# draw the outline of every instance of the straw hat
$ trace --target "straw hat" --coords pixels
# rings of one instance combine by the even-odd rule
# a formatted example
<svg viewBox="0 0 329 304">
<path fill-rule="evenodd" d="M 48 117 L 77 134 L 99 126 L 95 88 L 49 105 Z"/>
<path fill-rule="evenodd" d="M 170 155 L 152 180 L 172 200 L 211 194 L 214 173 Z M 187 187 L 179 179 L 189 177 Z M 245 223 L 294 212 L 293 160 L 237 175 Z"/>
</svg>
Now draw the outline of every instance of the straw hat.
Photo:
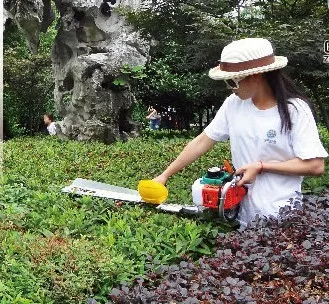
<svg viewBox="0 0 329 304">
<path fill-rule="evenodd" d="M 267 39 L 261 38 L 248 38 L 235 41 L 224 47 L 221 56 L 220 65 L 214 68 L 209 71 L 209 77 L 215 80 L 223 80 L 235 78 L 239 78 L 254 74 L 262 73 L 282 68 L 287 65 L 288 59 L 282 56 L 274 56 L 273 48 L 271 44 Z"/>
</svg>

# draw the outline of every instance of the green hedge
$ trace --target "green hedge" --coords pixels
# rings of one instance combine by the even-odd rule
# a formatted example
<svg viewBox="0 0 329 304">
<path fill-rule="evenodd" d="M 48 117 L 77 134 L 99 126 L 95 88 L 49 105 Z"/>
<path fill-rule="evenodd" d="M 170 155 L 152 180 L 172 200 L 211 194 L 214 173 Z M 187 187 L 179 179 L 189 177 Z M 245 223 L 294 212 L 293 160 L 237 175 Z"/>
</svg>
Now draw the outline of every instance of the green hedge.
<svg viewBox="0 0 329 304">
<path fill-rule="evenodd" d="M 128 206 L 116 206 L 112 201 L 86 197 L 76 197 L 60 193 L 61 188 L 77 177 L 87 178 L 136 189 L 139 179 L 155 177 L 176 156 L 188 140 L 174 133 L 171 138 L 156 139 L 151 137 L 145 137 L 109 146 L 99 143 L 84 143 L 69 141 L 63 142 L 53 137 L 17 138 L 6 142 L 4 148 L 5 156 L 2 199 L 0 205 L 0 253 L 3 266 L 0 273 L 0 296 L 5 303 L 14 302 L 17 297 L 17 303 L 84 303 L 86 297 L 91 296 L 103 300 L 110 288 L 123 280 L 129 281 L 146 271 L 145 266 L 149 257 L 163 263 L 170 263 L 186 255 L 196 258 L 202 255 L 213 253 L 216 234 L 232 229 L 216 223 L 155 212 L 152 207 Z M 229 156 L 227 145 L 222 145 L 188 169 L 174 177 L 169 184 L 170 200 L 174 202 L 187 203 L 191 202 L 190 189 L 192 181 L 201 175 L 206 168 Z M 158 138 L 165 134 L 157 133 Z"/>
<path fill-rule="evenodd" d="M 5 161 L 0 206 L 0 258 L 2 262 L 0 273 L 0 303 L 85 303 L 85 299 L 90 296 L 103 303 L 109 290 L 121 281 L 129 281 L 138 275 L 143 275 L 147 270 L 147 261 L 151 258 L 162 264 L 171 263 L 186 255 L 195 259 L 204 254 L 212 254 L 215 248 L 214 243 L 218 232 L 223 232 L 233 229 L 215 221 L 208 221 L 155 212 L 152 207 L 128 206 L 118 206 L 112 201 L 86 197 L 77 197 L 60 193 L 61 189 L 77 177 L 92 179 L 134 189 L 140 179 L 151 178 L 160 173 L 177 155 L 193 135 L 161 132 L 145 133 L 143 137 L 123 143 L 119 142 L 109 146 L 97 142 L 87 143 L 68 141 L 61 141 L 53 137 L 21 137 L 6 142 L 4 146 Z M 191 184 L 197 178 L 210 166 L 221 164 L 223 160 L 230 158 L 229 144 L 217 144 L 215 149 L 186 169 L 172 178 L 167 185 L 170 191 L 169 202 L 191 203 Z M 315 179 L 306 179 L 305 185 L 310 189 L 318 189 L 328 183 L 328 169 L 324 177 Z M 329 150 L 329 132 L 321 128 L 321 136 Z"/>
</svg>

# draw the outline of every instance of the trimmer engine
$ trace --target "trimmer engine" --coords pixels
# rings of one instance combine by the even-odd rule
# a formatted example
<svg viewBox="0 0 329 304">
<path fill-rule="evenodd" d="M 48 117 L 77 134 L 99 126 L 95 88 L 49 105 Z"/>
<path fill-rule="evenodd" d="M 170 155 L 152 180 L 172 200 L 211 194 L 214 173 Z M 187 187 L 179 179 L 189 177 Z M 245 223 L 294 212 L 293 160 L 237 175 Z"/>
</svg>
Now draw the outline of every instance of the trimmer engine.
<svg viewBox="0 0 329 304">
<path fill-rule="evenodd" d="M 239 209 L 239 205 L 247 191 L 247 188 L 243 186 L 236 186 L 236 183 L 240 180 L 241 176 L 235 176 L 231 167 L 226 160 L 223 167 L 215 167 L 209 168 L 203 177 L 195 181 L 192 187 L 192 195 L 194 204 L 202 207 L 213 209 L 218 209 L 219 213 L 219 216 L 225 220 L 233 220 L 237 217 Z"/>
</svg>

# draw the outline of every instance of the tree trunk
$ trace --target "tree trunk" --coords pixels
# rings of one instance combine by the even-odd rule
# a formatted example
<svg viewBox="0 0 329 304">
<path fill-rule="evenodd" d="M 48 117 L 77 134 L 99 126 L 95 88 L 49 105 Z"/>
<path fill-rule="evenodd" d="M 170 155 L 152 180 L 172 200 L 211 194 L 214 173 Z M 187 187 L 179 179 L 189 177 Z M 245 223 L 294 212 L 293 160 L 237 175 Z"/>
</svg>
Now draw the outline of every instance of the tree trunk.
<svg viewBox="0 0 329 304">
<path fill-rule="evenodd" d="M 198 115 L 199 125 L 199 133 L 201 134 L 203 130 L 202 118 L 203 114 L 202 116 L 203 112 L 202 109 L 199 109 Z"/>
</svg>

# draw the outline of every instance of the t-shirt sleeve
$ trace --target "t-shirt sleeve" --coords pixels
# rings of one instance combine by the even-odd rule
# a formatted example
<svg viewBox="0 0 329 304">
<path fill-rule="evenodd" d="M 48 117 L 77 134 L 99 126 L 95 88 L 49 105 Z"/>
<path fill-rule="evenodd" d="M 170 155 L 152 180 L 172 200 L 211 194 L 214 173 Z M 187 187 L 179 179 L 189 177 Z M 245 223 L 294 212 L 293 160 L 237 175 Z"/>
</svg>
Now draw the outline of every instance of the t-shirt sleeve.
<svg viewBox="0 0 329 304">
<path fill-rule="evenodd" d="M 204 130 L 205 134 L 210 138 L 213 140 L 218 141 L 226 141 L 229 137 L 229 132 L 227 116 L 227 109 L 230 97 L 227 97 L 223 104 L 217 112 L 214 118 L 211 122 Z"/>
<path fill-rule="evenodd" d="M 291 141 L 294 152 L 296 156 L 301 159 L 324 158 L 329 157 L 327 152 L 322 145 L 314 118 L 310 108 L 305 102 L 297 98 L 293 103 L 293 105 L 290 105 L 292 122 Z"/>
<path fill-rule="evenodd" d="M 56 135 L 56 127 L 55 123 L 51 123 L 49 126 L 48 130 L 50 135 Z"/>
</svg>

